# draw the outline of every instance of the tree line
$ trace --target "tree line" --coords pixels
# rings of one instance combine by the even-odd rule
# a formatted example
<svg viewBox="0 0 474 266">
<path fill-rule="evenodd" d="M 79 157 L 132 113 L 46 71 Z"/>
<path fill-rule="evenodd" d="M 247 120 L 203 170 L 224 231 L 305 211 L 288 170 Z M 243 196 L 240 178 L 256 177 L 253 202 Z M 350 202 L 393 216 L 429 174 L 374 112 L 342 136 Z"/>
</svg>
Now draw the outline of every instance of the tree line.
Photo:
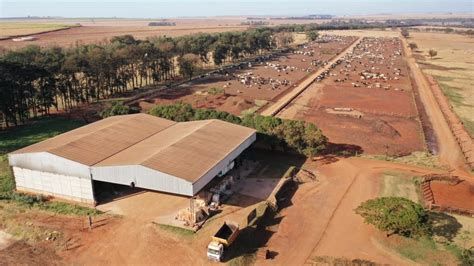
<svg viewBox="0 0 474 266">
<path fill-rule="evenodd" d="M 323 24 L 293 25 L 284 25 L 273 27 L 261 27 L 239 32 L 229 32 L 214 34 L 198 34 L 171 38 L 164 36 L 150 38 L 146 40 L 138 40 L 130 35 L 118 36 L 111 39 L 109 43 L 101 45 L 96 44 L 78 45 L 70 48 L 54 47 L 43 48 L 33 45 L 17 50 L 4 52 L 0 58 L 0 118 L 4 120 L 7 126 L 23 122 L 31 117 L 50 113 L 51 108 L 69 110 L 78 105 L 90 103 L 139 87 L 157 84 L 161 82 L 182 78 L 190 78 L 200 72 L 202 68 L 218 66 L 251 56 L 260 54 L 276 48 L 283 48 L 293 43 L 292 32 L 311 32 L 308 36 L 312 39 L 317 37 L 316 31 L 327 29 L 347 29 L 375 27 L 388 24 L 378 23 L 376 24 L 355 20 L 353 21 L 334 21 Z M 397 25 L 394 21 L 391 25 Z"/>
<path fill-rule="evenodd" d="M 118 36 L 111 39 L 109 43 L 102 45 L 92 44 L 75 46 L 70 48 L 52 47 L 43 48 L 33 45 L 18 50 L 6 51 L 0 58 L 0 115 L 7 124 L 17 124 L 37 115 L 49 114 L 52 108 L 68 110 L 78 105 L 93 102 L 135 88 L 184 77 L 191 77 L 204 67 L 220 66 L 246 57 L 263 53 L 277 47 L 278 43 L 272 31 L 266 28 L 236 32 L 229 32 L 214 34 L 200 34 L 177 37 L 156 37 L 145 40 L 138 40 L 130 35 Z"/>
<path fill-rule="evenodd" d="M 338 20 L 334 19 L 325 23 L 295 24 L 280 25 L 271 28 L 273 32 L 306 32 L 328 30 L 344 30 L 367 29 L 372 29 L 376 28 L 380 29 L 402 27 L 400 28 L 408 27 L 412 27 L 422 25 L 418 21 L 396 20 L 388 20 L 384 22 L 380 21 L 369 21 L 357 19 L 342 20 Z"/>
<path fill-rule="evenodd" d="M 211 119 L 217 119 L 244 126 L 256 129 L 258 133 L 257 144 L 273 150 L 282 148 L 287 151 L 292 151 L 310 157 L 314 156 L 325 149 L 328 143 L 327 137 L 314 124 L 303 121 L 291 120 L 268 116 L 263 116 L 256 114 L 247 115 L 241 118 L 226 112 L 209 109 L 195 109 L 189 104 L 179 103 L 168 105 L 158 105 L 151 109 L 149 113 L 156 116 L 175 121 L 180 122 Z"/>
</svg>

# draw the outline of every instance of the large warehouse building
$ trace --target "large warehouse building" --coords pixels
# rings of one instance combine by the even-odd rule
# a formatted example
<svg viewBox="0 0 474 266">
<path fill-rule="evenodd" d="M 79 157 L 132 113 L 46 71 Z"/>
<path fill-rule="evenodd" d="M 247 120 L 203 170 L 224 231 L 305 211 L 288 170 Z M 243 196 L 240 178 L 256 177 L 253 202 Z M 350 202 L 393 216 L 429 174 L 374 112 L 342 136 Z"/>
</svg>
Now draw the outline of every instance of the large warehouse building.
<svg viewBox="0 0 474 266">
<path fill-rule="evenodd" d="M 233 163 L 234 159 L 256 140 L 256 132 L 252 129 L 218 120 L 208 120 L 185 122 L 175 122 L 145 114 L 135 114 L 107 118 L 13 152 L 9 154 L 9 162 L 13 169 L 17 190 L 52 195 L 56 197 L 93 204 L 96 202 L 94 191 L 94 181 L 98 181 L 131 186 L 187 196 L 194 196 L 215 177 L 227 171 Z"/>
</svg>

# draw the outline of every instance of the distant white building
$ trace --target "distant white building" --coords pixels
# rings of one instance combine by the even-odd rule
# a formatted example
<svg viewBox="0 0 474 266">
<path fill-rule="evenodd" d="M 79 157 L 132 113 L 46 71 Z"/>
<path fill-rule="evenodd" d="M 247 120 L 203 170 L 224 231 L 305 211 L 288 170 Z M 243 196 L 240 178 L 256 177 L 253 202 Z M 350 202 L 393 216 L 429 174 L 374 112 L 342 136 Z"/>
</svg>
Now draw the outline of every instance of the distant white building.
<svg viewBox="0 0 474 266">
<path fill-rule="evenodd" d="M 17 190 L 44 194 L 75 201 L 93 204 L 96 202 L 94 187 L 94 181 L 99 181 L 125 185 L 188 196 L 193 196 L 215 177 L 228 169 L 235 159 L 239 155 L 256 140 L 256 132 L 252 129 L 218 120 L 205 120 L 178 123 L 146 114 L 134 114 L 107 118 L 13 152 L 9 154 L 9 162 L 13 169 Z"/>
<path fill-rule="evenodd" d="M 32 41 L 37 40 L 37 38 L 33 36 L 24 36 L 26 37 L 13 38 L 12 41 L 17 42 L 28 41 Z"/>
</svg>

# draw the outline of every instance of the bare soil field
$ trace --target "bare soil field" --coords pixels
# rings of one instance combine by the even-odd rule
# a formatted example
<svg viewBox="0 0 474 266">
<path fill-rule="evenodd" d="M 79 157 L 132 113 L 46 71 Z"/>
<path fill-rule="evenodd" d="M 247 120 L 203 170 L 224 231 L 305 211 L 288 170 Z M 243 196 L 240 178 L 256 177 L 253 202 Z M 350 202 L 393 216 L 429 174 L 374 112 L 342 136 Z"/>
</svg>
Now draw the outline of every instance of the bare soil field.
<svg viewBox="0 0 474 266">
<path fill-rule="evenodd" d="M 106 19 L 73 19 L 29 20 L 10 22 L 4 22 L 0 20 L 1 35 L 9 36 L 13 33 L 22 34 L 34 34 L 38 39 L 32 42 L 14 42 L 11 40 L 0 40 L 0 47 L 8 49 L 24 47 L 30 44 L 34 44 L 42 46 L 49 46 L 56 45 L 66 47 L 81 44 L 102 43 L 106 42 L 115 36 L 130 34 L 139 39 L 145 39 L 149 37 L 162 36 L 179 36 L 200 33 L 215 33 L 229 31 L 241 31 L 247 29 L 249 25 L 242 25 L 241 23 L 247 21 L 245 17 L 212 17 L 208 18 L 193 18 L 167 19 L 166 22 L 174 22 L 177 26 L 148 26 L 148 23 L 161 20 Z M 2 23 L 14 24 L 19 25 L 22 23 L 37 26 L 42 24 L 47 25 L 53 25 L 54 23 L 67 24 L 80 24 L 82 27 L 68 29 L 64 31 L 43 33 L 46 29 L 33 31 L 17 30 L 3 34 L 3 28 Z M 294 21 L 284 20 L 271 20 L 269 26 L 284 24 L 290 24 L 321 23 L 324 21 L 304 20 L 298 20 Z"/>
<path fill-rule="evenodd" d="M 279 97 L 293 88 L 300 82 L 323 65 L 330 59 L 346 48 L 355 39 L 350 37 L 328 37 L 330 41 L 323 43 L 313 43 L 298 49 L 293 53 L 285 54 L 273 58 L 263 57 L 259 61 L 246 65 L 242 65 L 233 71 L 219 71 L 210 75 L 179 87 L 162 91 L 151 99 L 147 99 L 139 105 L 145 110 L 155 104 L 171 103 L 179 101 L 189 103 L 198 108 L 210 108 L 229 112 L 236 115 L 240 115 L 244 112 L 254 112 L 265 104 L 274 102 Z"/>
<path fill-rule="evenodd" d="M 401 42 L 394 38 L 365 39 L 355 48 L 354 53 L 344 60 L 330 72 L 329 76 L 320 83 L 315 83 L 284 110 L 279 115 L 284 118 L 294 118 L 312 122 L 319 126 L 329 138 L 331 142 L 356 145 L 361 147 L 365 153 L 377 154 L 401 155 L 425 149 L 424 138 L 415 103 L 408 68 L 402 56 L 402 49 Z"/>
<path fill-rule="evenodd" d="M 436 79 L 442 90 L 449 100 L 456 114 L 457 114 L 472 137 L 474 137 L 474 100 L 474 77 L 472 73 L 474 73 L 474 39 L 466 36 L 455 34 L 412 32 L 407 42 L 413 42 L 417 44 L 418 48 L 414 53 L 418 63 L 425 73 L 431 75 Z M 428 54 L 429 49 L 433 49 L 437 51 L 437 55 L 431 59 Z"/>
<path fill-rule="evenodd" d="M 145 25 L 143 26 L 86 26 L 73 28 L 62 31 L 50 32 L 42 34 L 35 34 L 34 36 L 38 38 L 36 41 L 30 42 L 15 42 L 11 40 L 0 40 L 0 46 L 8 49 L 15 48 L 20 48 L 32 44 L 43 46 L 58 46 L 69 47 L 76 44 L 107 43 L 111 37 L 129 34 L 133 35 L 136 39 L 146 39 L 147 37 L 164 36 L 168 36 L 172 37 L 200 33 L 215 33 L 229 31 L 236 31 L 245 30 L 248 26 L 219 26 L 171 27 L 150 27 Z"/>
<path fill-rule="evenodd" d="M 370 225 L 364 223 L 362 218 L 353 211 L 363 201 L 380 196 L 381 178 L 386 171 L 399 171 L 405 173 L 409 176 L 430 173 L 430 169 L 380 161 L 353 158 L 321 158 L 317 163 L 307 161 L 302 167 L 315 170 L 318 178 L 316 182 L 302 183 L 292 199 L 292 206 L 282 211 L 281 215 L 285 217 L 280 224 L 278 231 L 270 239 L 266 248 L 278 254 L 274 259 L 270 260 L 257 259 L 257 265 L 301 265 L 314 263 L 313 259 L 320 256 L 343 257 L 350 259 L 363 259 L 382 264 L 399 265 L 412 265 L 414 262 L 401 257 L 395 250 L 380 244 L 386 240 L 390 243 L 399 241 L 394 238 L 387 238 Z M 451 262 L 452 257 L 444 253 L 444 262 Z"/>
<path fill-rule="evenodd" d="M 408 41 L 404 38 L 401 38 L 406 56 L 406 60 L 412 73 L 413 82 L 416 86 L 418 93 L 417 99 L 420 99 L 437 140 L 438 151 L 440 162 L 453 170 L 458 172 L 458 174 L 468 176 L 468 180 L 473 177 L 469 174 L 469 166 L 457 140 L 453 133 L 454 130 L 450 126 L 435 95 L 433 88 L 428 79 L 419 67 L 413 54 L 408 45 Z"/>
<path fill-rule="evenodd" d="M 433 194 L 435 204 L 443 206 L 451 207 L 469 210 L 474 212 L 474 184 L 468 181 L 464 181 L 456 185 L 452 185 L 442 182 L 438 182 L 430 182 L 430 186 Z"/>
<path fill-rule="evenodd" d="M 462 12 L 436 13 L 437 12 L 430 13 L 404 13 L 382 14 L 355 15 L 349 16 L 348 18 L 360 19 L 375 20 L 400 19 L 431 19 L 436 18 L 440 19 L 457 18 L 471 18 L 472 16 L 471 12 L 465 11 L 467 12 Z"/>
<path fill-rule="evenodd" d="M 363 30 L 347 30 L 327 31 L 321 31 L 321 33 L 332 34 L 336 34 L 344 36 L 349 36 L 368 37 L 397 37 L 399 36 L 399 32 L 394 30 L 389 29 L 385 30 L 369 29 L 365 29 Z"/>
</svg>

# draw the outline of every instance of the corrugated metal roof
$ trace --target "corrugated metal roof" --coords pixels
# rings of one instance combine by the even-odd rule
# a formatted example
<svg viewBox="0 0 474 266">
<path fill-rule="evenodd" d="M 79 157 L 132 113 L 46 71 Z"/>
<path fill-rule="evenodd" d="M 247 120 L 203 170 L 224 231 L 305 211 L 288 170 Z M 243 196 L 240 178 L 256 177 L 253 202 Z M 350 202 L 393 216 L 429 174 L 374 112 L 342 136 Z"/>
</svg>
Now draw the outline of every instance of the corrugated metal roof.
<svg viewBox="0 0 474 266">
<path fill-rule="evenodd" d="M 94 166 L 140 165 L 194 182 L 207 173 L 213 167 L 252 135 L 256 130 L 218 120 L 204 120 L 202 121 L 197 121 L 178 123 L 117 154 L 106 159 Z"/>
<path fill-rule="evenodd" d="M 198 180 L 223 159 L 257 131 L 253 129 L 218 120 L 208 120 L 185 122 L 178 123 L 146 114 L 129 115 L 110 117 L 13 152 L 12 154 L 47 152 L 90 166 L 102 167 L 107 166 L 140 165 L 193 182 Z"/>
<path fill-rule="evenodd" d="M 70 160 L 78 162 L 85 165 L 91 166 L 129 147 L 174 124 L 175 122 L 145 114 L 133 114 L 131 115 L 117 116 L 104 119 L 99 121 L 65 133 L 49 139 L 13 152 L 12 154 L 30 153 L 39 152 L 48 152 Z"/>
</svg>

